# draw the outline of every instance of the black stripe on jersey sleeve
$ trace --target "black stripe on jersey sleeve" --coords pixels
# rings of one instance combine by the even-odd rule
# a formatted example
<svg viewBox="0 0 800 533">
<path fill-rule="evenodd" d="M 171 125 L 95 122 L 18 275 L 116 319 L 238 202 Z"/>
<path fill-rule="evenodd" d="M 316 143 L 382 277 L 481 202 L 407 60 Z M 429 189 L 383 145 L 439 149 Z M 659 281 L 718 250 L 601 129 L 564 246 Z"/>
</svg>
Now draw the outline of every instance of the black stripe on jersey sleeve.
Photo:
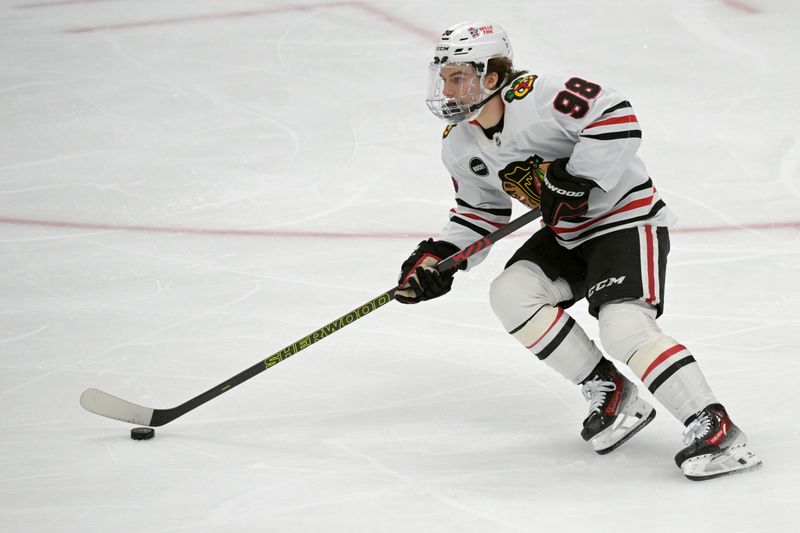
<svg viewBox="0 0 800 533">
<path fill-rule="evenodd" d="M 456 203 L 461 206 L 478 211 L 484 212 L 490 214 L 498 216 L 511 216 L 512 212 L 512 209 L 507 209 L 499 208 L 495 209 L 491 208 L 481 208 L 473 206 L 462 200 L 456 197 Z"/>
<path fill-rule="evenodd" d="M 658 200 L 653 206 L 649 213 L 637 217 L 620 220 L 615 222 L 603 225 L 599 225 L 588 230 L 570 239 L 564 238 L 558 235 L 556 235 L 557 240 L 566 243 L 579 240 L 595 233 L 619 226 L 648 219 L 654 217 L 661 209 L 665 207 L 663 200 Z"/>
<path fill-rule="evenodd" d="M 653 394 L 661 385 L 681 368 L 697 361 L 690 355 L 675 362 L 662 372 L 651 384 L 647 389 Z"/>
<path fill-rule="evenodd" d="M 475 232 L 484 237 L 489 235 L 490 231 L 487 230 L 468 222 L 463 219 L 456 216 L 450 217 L 450 221 L 461 225 Z"/>
<path fill-rule="evenodd" d="M 632 107 L 629 101 L 624 101 L 620 103 L 619 103 L 604 111 L 600 116 L 612 113 L 620 109 Z"/>
<path fill-rule="evenodd" d="M 651 189 L 653 185 L 652 180 L 648 177 L 647 181 L 641 184 L 634 187 L 624 194 L 620 199 L 614 206 L 615 207 L 625 202 L 628 197 L 635 193 L 640 191 L 645 190 Z"/>
<path fill-rule="evenodd" d="M 637 138 L 641 138 L 642 134 L 641 130 L 629 130 L 627 131 L 622 131 L 618 132 L 606 133 L 595 135 L 581 135 L 581 138 L 586 138 L 598 140 L 612 140 L 635 137 Z"/>
</svg>

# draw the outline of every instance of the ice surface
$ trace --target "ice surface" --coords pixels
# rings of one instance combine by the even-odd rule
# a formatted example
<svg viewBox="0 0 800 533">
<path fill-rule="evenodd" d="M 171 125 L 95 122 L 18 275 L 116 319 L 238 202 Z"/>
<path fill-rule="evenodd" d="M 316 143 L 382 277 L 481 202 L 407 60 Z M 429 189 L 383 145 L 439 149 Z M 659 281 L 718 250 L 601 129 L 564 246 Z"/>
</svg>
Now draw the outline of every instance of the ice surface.
<svg viewBox="0 0 800 533">
<path fill-rule="evenodd" d="M 0 4 L 0 413 L 0 531 L 369 531 L 396 532 L 581 531 L 794 531 L 800 495 L 797 415 L 800 223 L 798 67 L 800 4 L 778 0 L 455 2 L 406 1 L 317 3 L 250 1 L 16 0 Z M 579 391 L 519 347 L 502 329 L 487 304 L 487 286 L 529 230 L 500 242 L 482 267 L 461 275 L 449 297 L 412 308 L 393 303 L 167 426 L 150 441 L 131 441 L 128 425 L 89 414 L 77 401 L 90 386 L 150 407 L 174 407 L 390 288 L 400 263 L 420 238 L 440 229 L 451 206 L 451 185 L 439 159 L 440 127 L 423 103 L 432 41 L 440 30 L 460 20 L 483 17 L 503 24 L 510 33 L 520 67 L 574 74 L 612 85 L 630 98 L 645 132 L 642 154 L 662 195 L 682 220 L 673 233 L 664 329 L 693 350 L 712 385 L 767 466 L 755 474 L 696 484 L 685 480 L 671 459 L 680 446 L 680 425 L 663 410 L 645 431 L 610 456 L 596 456 L 578 435 L 586 407 Z M 595 336 L 597 327 L 580 304 L 571 312 Z"/>
</svg>

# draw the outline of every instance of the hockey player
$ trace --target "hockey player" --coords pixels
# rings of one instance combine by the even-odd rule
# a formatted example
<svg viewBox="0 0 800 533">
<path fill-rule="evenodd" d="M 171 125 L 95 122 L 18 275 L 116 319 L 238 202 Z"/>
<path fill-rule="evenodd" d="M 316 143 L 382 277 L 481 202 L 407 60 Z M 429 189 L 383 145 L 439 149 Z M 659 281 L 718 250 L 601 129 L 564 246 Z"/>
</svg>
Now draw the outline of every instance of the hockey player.
<svg viewBox="0 0 800 533">
<path fill-rule="evenodd" d="M 628 366 L 665 408 L 685 425 L 684 445 L 674 459 L 688 479 L 703 480 L 758 468 L 762 462 L 748 447 L 746 436 L 733 422 L 710 388 L 690 350 L 661 331 L 655 319 L 663 313 L 664 285 L 669 243 L 668 227 L 676 220 L 658 193 L 637 153 L 642 134 L 631 104 L 618 91 L 578 76 L 553 76 L 513 70 L 511 45 L 503 28 L 488 22 L 460 23 L 446 30 L 436 44 L 427 103 L 433 114 L 449 123 L 443 134 L 442 159 L 455 184 L 455 207 L 439 238 L 422 241 L 402 266 L 396 299 L 407 305 L 438 297 L 450 291 L 455 271 L 438 273 L 432 265 L 483 235 L 506 224 L 511 216 L 511 197 L 541 211 L 543 227 L 519 248 L 490 287 L 490 304 L 505 329 L 529 351 L 571 382 L 581 385 L 590 408 L 581 433 L 599 455 L 611 452 L 644 427 L 656 416 L 654 408 L 638 396 L 638 388 L 615 368 L 564 309 L 586 297 L 590 313 L 599 320 L 600 340 L 607 353 Z M 478 254 L 460 268 L 472 268 L 486 256 Z"/>
</svg>

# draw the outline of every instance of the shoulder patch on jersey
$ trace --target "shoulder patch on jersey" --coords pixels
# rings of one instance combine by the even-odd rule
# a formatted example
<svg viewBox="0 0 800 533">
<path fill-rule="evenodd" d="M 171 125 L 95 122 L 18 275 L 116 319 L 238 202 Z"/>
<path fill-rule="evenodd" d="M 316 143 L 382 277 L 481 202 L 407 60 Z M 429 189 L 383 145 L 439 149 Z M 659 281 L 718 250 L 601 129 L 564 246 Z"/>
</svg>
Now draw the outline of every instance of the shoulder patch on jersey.
<svg viewBox="0 0 800 533">
<path fill-rule="evenodd" d="M 443 139 L 447 137 L 450 133 L 452 130 L 457 124 L 449 124 L 444 130 L 442 136 Z"/>
<path fill-rule="evenodd" d="M 515 100 L 521 100 L 531 92 L 533 88 L 533 85 L 538 76 L 535 75 L 527 75 L 514 81 L 508 91 L 506 91 L 504 98 L 509 104 Z"/>
<path fill-rule="evenodd" d="M 488 176 L 489 170 L 485 162 L 477 157 L 473 157 L 469 162 L 469 166 L 472 172 L 479 176 Z"/>
</svg>

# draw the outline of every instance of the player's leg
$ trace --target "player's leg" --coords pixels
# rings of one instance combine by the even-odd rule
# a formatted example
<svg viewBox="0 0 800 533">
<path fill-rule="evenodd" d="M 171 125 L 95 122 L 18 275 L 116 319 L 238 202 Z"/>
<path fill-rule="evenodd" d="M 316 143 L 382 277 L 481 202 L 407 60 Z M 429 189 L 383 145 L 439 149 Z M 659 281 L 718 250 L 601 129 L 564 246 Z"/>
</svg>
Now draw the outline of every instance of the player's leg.
<svg viewBox="0 0 800 533">
<path fill-rule="evenodd" d="M 662 332 L 655 319 L 663 312 L 664 284 L 669 241 L 666 228 L 643 227 L 624 230 L 599 238 L 595 244 L 593 253 L 603 265 L 601 274 L 592 272 L 594 263 L 591 259 L 588 268 L 593 285 L 589 288 L 590 311 L 598 315 L 602 343 L 608 355 L 627 364 L 653 395 L 677 418 L 688 427 L 684 434 L 689 446 L 676 455 L 676 462 L 690 479 L 705 479 L 759 467 L 761 461 L 747 448 L 747 437 L 732 422 L 708 384 L 695 358 L 685 346 Z"/>
<path fill-rule="evenodd" d="M 584 394 L 590 402 L 590 415 L 584 423 L 582 437 L 591 442 L 597 453 L 608 453 L 620 445 L 653 418 L 655 413 L 651 406 L 639 400 L 636 386 L 617 372 L 612 362 L 606 359 L 584 331 L 564 309 L 574 302 L 574 294 L 583 294 L 582 283 L 586 266 L 569 251 L 557 244 L 550 230 L 544 229 L 538 232 L 514 255 L 503 273 L 493 282 L 490 296 L 492 307 L 506 330 L 533 354 L 571 382 L 583 385 Z M 597 424 L 597 413 L 603 413 L 605 424 Z M 630 424 L 620 424 L 630 412 Z"/>
</svg>

